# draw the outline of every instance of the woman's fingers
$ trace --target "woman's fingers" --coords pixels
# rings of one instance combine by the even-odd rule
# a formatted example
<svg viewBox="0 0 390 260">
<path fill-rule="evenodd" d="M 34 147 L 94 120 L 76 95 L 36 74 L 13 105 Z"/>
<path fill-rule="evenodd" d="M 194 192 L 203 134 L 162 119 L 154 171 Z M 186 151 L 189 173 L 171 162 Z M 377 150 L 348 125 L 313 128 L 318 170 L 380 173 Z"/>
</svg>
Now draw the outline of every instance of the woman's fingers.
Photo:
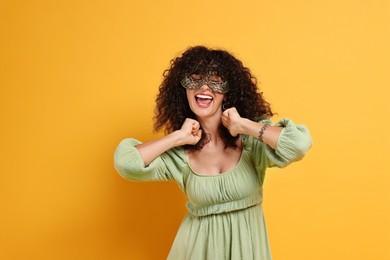
<svg viewBox="0 0 390 260">
<path fill-rule="evenodd" d="M 192 126 L 192 134 L 195 135 L 197 134 L 200 128 L 200 126 L 199 122 L 198 122 L 194 120 Z"/>
<path fill-rule="evenodd" d="M 196 143 L 200 140 L 202 134 L 202 130 L 198 130 L 200 131 L 196 131 L 198 132 L 194 135 Z"/>
<path fill-rule="evenodd" d="M 192 145 L 197 143 L 200 139 L 201 135 L 200 126 L 199 122 L 193 119 L 189 118 L 187 118 L 183 123 L 183 124 L 180 131 L 182 134 L 182 136 L 184 144 L 188 144 Z"/>
<path fill-rule="evenodd" d="M 237 136 L 238 133 L 239 135 L 240 123 L 241 118 L 238 112 L 235 107 L 233 107 L 226 110 L 222 113 L 221 119 L 222 123 L 228 130 L 232 136 Z"/>
<path fill-rule="evenodd" d="M 229 122 L 227 118 L 223 117 L 221 117 L 222 124 L 227 128 L 229 128 L 229 123 L 228 125 Z"/>
</svg>

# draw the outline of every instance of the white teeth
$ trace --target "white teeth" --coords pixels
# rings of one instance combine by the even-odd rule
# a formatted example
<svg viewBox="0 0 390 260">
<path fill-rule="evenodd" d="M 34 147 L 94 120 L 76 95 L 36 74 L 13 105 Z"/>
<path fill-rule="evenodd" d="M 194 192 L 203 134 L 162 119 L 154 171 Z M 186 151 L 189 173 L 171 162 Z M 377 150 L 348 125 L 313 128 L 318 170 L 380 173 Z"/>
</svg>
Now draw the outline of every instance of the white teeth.
<svg viewBox="0 0 390 260">
<path fill-rule="evenodd" d="M 207 99 L 214 99 L 210 96 L 204 95 L 199 94 L 195 96 L 198 98 Z"/>
</svg>

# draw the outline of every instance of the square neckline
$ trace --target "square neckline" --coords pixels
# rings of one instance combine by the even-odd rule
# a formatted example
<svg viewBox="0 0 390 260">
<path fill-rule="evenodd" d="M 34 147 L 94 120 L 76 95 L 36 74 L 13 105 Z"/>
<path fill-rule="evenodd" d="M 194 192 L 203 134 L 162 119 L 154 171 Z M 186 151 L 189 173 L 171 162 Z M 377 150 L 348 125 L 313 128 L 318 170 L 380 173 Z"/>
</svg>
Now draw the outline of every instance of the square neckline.
<svg viewBox="0 0 390 260">
<path fill-rule="evenodd" d="M 244 151 L 244 139 L 242 135 L 240 135 L 241 147 L 242 148 L 239 160 L 238 161 L 233 167 L 228 170 L 218 174 L 203 174 L 199 173 L 192 168 L 190 162 L 189 156 L 186 150 L 183 149 L 183 152 L 185 156 L 185 160 L 192 174 L 199 177 L 215 177 L 228 175 L 230 173 L 236 170 L 241 163 L 243 159 Z"/>
</svg>

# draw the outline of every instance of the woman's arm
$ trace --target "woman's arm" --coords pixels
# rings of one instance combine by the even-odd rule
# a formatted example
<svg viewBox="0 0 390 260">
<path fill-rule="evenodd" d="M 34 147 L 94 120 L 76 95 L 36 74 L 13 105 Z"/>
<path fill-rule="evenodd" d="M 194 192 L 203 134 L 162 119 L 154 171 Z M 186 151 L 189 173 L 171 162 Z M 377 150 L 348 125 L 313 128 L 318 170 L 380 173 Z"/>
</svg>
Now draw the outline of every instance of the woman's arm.
<svg viewBox="0 0 390 260">
<path fill-rule="evenodd" d="M 264 126 L 264 124 L 258 123 L 245 118 L 242 118 L 234 107 L 228 109 L 223 112 L 222 117 L 222 122 L 229 131 L 232 136 L 235 136 L 239 134 L 243 134 L 252 136 L 257 138 L 261 130 Z M 268 126 L 263 132 L 262 141 L 273 149 L 275 149 L 277 142 L 282 131 L 284 127 Z"/>
<path fill-rule="evenodd" d="M 183 124 L 180 130 L 175 131 L 161 138 L 151 141 L 137 145 L 136 147 L 143 159 L 145 167 L 147 166 L 155 159 L 163 153 L 171 148 L 188 144 L 196 144 L 200 140 L 201 136 L 201 132 L 199 123 L 195 120 L 187 118 Z"/>
<path fill-rule="evenodd" d="M 262 140 L 266 145 L 258 146 L 261 142 L 253 142 L 253 147 L 261 147 L 264 149 L 266 160 L 258 160 L 262 158 L 257 158 L 259 164 L 265 163 L 265 167 L 284 167 L 303 158 L 312 145 L 312 140 L 309 132 L 306 126 L 302 125 L 295 125 L 291 120 L 284 118 L 278 122 L 275 126 L 269 126 L 263 133 Z M 244 134 L 254 137 L 249 139 L 254 140 L 258 139 L 259 132 L 264 125 L 244 118 L 241 118 L 235 108 L 230 108 L 223 112 L 222 118 L 222 122 L 232 135 Z"/>
</svg>

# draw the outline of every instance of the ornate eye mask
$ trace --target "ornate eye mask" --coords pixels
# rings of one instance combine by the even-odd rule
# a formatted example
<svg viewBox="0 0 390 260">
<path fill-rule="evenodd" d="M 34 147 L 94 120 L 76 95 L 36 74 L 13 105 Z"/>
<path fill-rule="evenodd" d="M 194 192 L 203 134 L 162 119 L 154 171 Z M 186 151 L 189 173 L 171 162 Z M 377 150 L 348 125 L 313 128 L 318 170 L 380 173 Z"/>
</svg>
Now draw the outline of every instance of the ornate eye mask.
<svg viewBox="0 0 390 260">
<path fill-rule="evenodd" d="M 206 85 L 213 91 L 220 94 L 223 94 L 229 91 L 227 83 L 228 82 L 221 77 L 217 75 L 213 74 L 204 75 L 200 74 L 194 74 L 190 75 L 186 73 L 181 81 L 181 85 L 185 88 L 194 90 L 195 89 L 199 89 L 201 86 Z"/>
</svg>

